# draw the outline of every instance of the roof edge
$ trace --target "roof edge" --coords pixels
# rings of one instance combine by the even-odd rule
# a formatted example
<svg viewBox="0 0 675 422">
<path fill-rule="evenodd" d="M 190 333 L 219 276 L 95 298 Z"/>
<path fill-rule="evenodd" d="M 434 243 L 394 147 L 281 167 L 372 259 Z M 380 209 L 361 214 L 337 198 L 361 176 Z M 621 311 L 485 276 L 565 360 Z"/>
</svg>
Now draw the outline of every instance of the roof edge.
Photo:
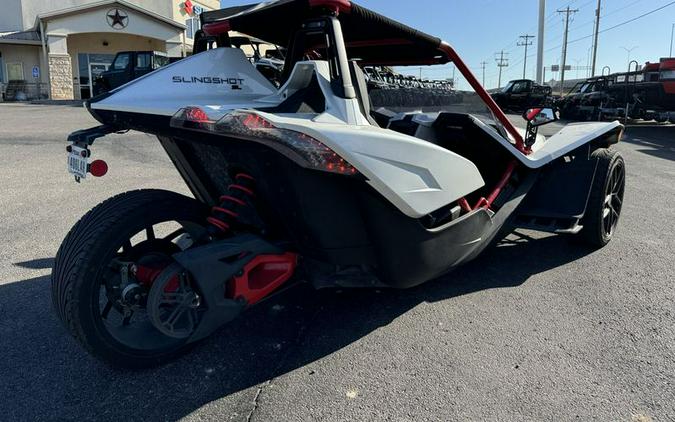
<svg viewBox="0 0 675 422">
<path fill-rule="evenodd" d="M 115 4 L 131 9 L 182 30 L 186 29 L 185 25 L 159 14 L 123 0 L 102 0 L 99 1 L 78 6 L 71 7 L 37 15 L 35 24 L 32 30 L 37 30 L 40 21 L 56 17 L 75 13 L 86 10 L 93 9 L 104 6 L 109 6 Z"/>
</svg>

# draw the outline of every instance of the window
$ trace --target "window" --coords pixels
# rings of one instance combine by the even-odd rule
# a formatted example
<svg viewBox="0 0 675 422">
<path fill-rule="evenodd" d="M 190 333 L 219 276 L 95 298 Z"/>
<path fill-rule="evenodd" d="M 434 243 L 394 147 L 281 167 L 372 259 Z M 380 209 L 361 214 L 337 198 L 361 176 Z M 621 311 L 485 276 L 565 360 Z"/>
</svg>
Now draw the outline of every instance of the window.
<svg viewBox="0 0 675 422">
<path fill-rule="evenodd" d="M 527 91 L 527 82 L 521 81 L 523 82 L 517 82 L 514 86 L 512 92 L 515 94 L 525 92 Z"/>
<path fill-rule="evenodd" d="M 663 80 L 674 80 L 675 78 L 675 70 L 664 70 L 660 72 L 660 79 Z"/>
<path fill-rule="evenodd" d="M 129 66 L 130 58 L 130 54 L 126 53 L 124 54 L 119 54 L 115 60 L 113 64 L 113 69 L 116 70 L 124 70 L 128 68 Z"/>
<path fill-rule="evenodd" d="M 136 67 L 138 69 L 150 69 L 152 64 L 152 54 L 150 53 L 144 53 L 140 54 L 137 54 Z"/>
<path fill-rule="evenodd" d="M 19 62 L 13 63 L 7 63 L 7 81 L 18 80 L 24 80 L 23 63 Z"/>
<path fill-rule="evenodd" d="M 186 25 L 186 37 L 190 39 L 193 39 L 196 33 L 201 27 L 201 22 L 199 18 L 200 17 L 192 17 L 187 19 L 185 23 Z"/>
<path fill-rule="evenodd" d="M 165 66 L 169 64 L 169 58 L 166 56 L 160 55 L 156 55 L 155 54 L 154 59 L 153 69 L 156 69 Z"/>
<path fill-rule="evenodd" d="M 514 83 L 515 82 L 511 81 L 502 89 L 502 92 L 509 92 L 509 90 L 513 87 Z"/>
<path fill-rule="evenodd" d="M 80 85 L 89 85 L 89 58 L 88 54 L 84 53 L 78 53 L 78 68 Z"/>
</svg>

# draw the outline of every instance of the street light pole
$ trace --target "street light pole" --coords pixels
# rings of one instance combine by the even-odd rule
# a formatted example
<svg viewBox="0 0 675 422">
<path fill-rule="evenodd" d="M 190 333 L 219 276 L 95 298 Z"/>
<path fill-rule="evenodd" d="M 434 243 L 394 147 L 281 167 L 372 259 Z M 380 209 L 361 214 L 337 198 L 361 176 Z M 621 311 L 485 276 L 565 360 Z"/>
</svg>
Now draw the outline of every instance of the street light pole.
<svg viewBox="0 0 675 422">
<path fill-rule="evenodd" d="M 673 57 L 673 40 L 675 33 L 675 23 L 672 24 L 671 35 L 670 52 L 669 57 Z"/>
<path fill-rule="evenodd" d="M 593 44 L 593 51 L 591 69 L 591 76 L 595 76 L 596 63 L 598 46 L 598 40 L 600 20 L 601 4 L 601 0 L 598 0 L 596 12 L 596 18 L 594 27 Z"/>
<path fill-rule="evenodd" d="M 635 46 L 631 48 L 627 48 L 623 46 L 619 48 L 621 48 L 624 49 L 627 53 L 628 55 L 627 60 L 629 64 L 630 62 L 631 57 L 630 56 L 632 51 L 638 48 L 638 46 Z"/>
<path fill-rule="evenodd" d="M 538 28 L 537 51 L 537 58 L 536 81 L 537 83 L 542 84 L 545 80 L 543 59 L 544 53 L 544 43 L 545 21 L 545 0 L 539 0 L 539 19 Z"/>
<path fill-rule="evenodd" d="M 483 61 L 482 63 L 481 61 L 482 71 L 482 84 L 485 88 L 485 70 L 487 63 L 488 62 Z"/>
<path fill-rule="evenodd" d="M 572 59 L 576 64 L 576 79 L 579 79 L 579 63 L 584 59 Z"/>
</svg>

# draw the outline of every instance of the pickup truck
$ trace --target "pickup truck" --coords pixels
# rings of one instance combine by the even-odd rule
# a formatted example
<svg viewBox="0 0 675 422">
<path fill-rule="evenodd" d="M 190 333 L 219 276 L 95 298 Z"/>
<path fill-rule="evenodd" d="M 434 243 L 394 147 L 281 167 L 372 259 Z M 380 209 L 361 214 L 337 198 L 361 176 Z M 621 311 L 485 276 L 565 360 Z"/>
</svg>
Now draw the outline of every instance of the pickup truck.
<svg viewBox="0 0 675 422">
<path fill-rule="evenodd" d="M 142 76 L 175 60 L 171 59 L 164 53 L 152 51 L 125 51 L 117 53 L 110 67 L 99 76 L 94 82 L 94 95 L 98 95 L 109 91 L 127 83 L 128 82 Z"/>
<path fill-rule="evenodd" d="M 494 100 L 503 110 L 522 111 L 533 106 L 541 106 L 548 105 L 552 91 L 551 87 L 544 85 L 539 85 L 534 81 L 526 79 L 508 81 L 510 82 L 502 89 L 492 94 Z"/>
</svg>

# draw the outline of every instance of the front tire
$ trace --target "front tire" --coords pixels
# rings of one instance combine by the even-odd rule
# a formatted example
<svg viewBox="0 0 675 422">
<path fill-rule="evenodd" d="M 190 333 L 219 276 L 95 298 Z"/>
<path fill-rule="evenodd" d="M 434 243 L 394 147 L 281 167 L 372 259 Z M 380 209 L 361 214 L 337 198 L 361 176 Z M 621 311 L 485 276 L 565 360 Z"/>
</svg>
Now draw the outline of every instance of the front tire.
<svg viewBox="0 0 675 422">
<path fill-rule="evenodd" d="M 585 214 L 582 223 L 583 227 L 581 234 L 586 242 L 596 247 L 603 247 L 611 241 L 617 227 L 623 203 L 625 187 L 625 162 L 621 154 L 617 151 L 600 147 L 592 153 L 591 159 L 598 159 L 597 166 Z"/>
<path fill-rule="evenodd" d="M 208 209 L 198 201 L 172 192 L 157 190 L 140 190 L 121 194 L 105 201 L 87 213 L 69 232 L 58 251 L 52 273 L 52 295 L 54 308 L 71 335 L 92 355 L 114 366 L 130 368 L 141 368 L 160 364 L 184 352 L 189 347 L 185 340 L 165 338 L 150 323 L 140 304 L 133 308 L 131 317 L 120 297 L 120 290 L 125 287 L 120 281 L 120 274 L 111 269 L 114 262 L 164 261 L 169 262 L 171 254 L 182 250 L 185 244 L 202 232 Z M 172 232 L 165 236 L 161 231 Z"/>
</svg>

